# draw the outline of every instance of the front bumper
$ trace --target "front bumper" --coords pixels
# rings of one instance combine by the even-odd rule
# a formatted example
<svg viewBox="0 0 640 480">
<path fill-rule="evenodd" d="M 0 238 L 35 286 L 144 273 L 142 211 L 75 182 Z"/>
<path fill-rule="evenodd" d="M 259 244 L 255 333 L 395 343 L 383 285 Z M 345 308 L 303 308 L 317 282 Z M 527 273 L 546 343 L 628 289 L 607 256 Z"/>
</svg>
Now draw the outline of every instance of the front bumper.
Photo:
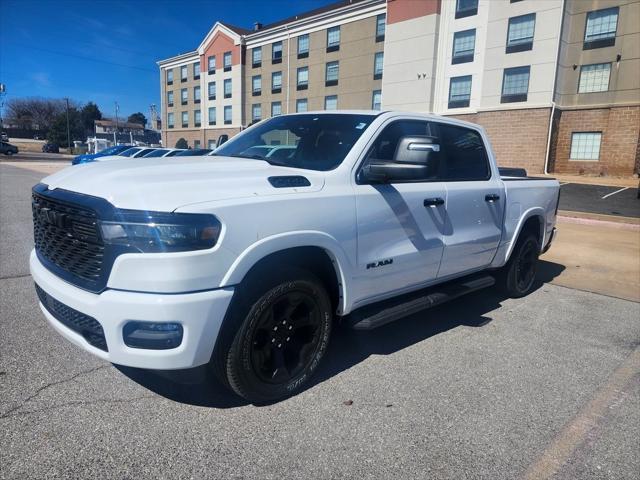
<svg viewBox="0 0 640 480">
<path fill-rule="evenodd" d="M 233 294 L 233 287 L 186 294 L 154 294 L 112 290 L 107 290 L 99 294 L 90 293 L 68 283 L 53 274 L 42 265 L 33 250 L 30 259 L 30 270 L 35 283 L 51 297 L 69 307 L 98 321 L 103 329 L 108 351 L 94 347 L 80 334 L 61 323 L 40 302 L 40 307 L 51 326 L 64 337 L 94 355 L 116 364 L 147 369 L 181 369 L 193 367 L 207 363 L 211 356 L 219 330 Z M 181 324 L 184 332 L 182 342 L 178 347 L 166 350 L 155 350 L 132 348 L 125 345 L 122 332 L 125 324 L 130 321 L 155 322 L 176 322 Z"/>
</svg>

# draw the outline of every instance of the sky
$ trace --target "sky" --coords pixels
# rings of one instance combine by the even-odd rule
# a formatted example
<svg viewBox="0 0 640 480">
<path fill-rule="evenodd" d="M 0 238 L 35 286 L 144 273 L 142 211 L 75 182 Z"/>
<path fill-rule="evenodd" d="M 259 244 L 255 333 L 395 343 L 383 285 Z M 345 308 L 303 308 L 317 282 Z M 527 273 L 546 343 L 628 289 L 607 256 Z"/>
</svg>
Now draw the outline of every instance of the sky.
<svg viewBox="0 0 640 480">
<path fill-rule="evenodd" d="M 155 62 L 188 51 L 195 50 L 217 20 L 251 29 L 255 20 L 265 24 L 331 3 L 334 0 L 208 0 L 83 0 L 0 0 L 0 82 L 6 85 L 6 99 L 25 97 L 69 98 L 84 103 L 91 101 L 96 102 L 105 117 L 113 117 L 117 101 L 120 118 L 141 110 L 149 118 L 149 105 L 155 104 L 160 107 L 159 70 Z"/>
</svg>

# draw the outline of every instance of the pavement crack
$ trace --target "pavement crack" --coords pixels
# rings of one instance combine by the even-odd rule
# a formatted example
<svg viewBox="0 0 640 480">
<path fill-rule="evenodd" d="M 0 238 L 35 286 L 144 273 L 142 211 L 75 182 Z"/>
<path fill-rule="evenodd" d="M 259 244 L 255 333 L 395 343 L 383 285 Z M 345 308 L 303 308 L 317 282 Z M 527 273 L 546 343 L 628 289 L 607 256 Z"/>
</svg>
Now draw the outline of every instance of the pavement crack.
<svg viewBox="0 0 640 480">
<path fill-rule="evenodd" d="M 57 381 L 48 383 L 38 388 L 35 392 L 30 395 L 25 399 L 18 405 L 0 414 L 0 419 L 10 416 L 14 412 L 20 409 L 27 403 L 39 396 L 42 392 L 51 387 L 55 386 L 72 381 L 74 381 L 78 378 L 83 376 L 105 368 L 110 367 L 110 365 L 101 365 L 91 369 L 79 372 L 75 374 L 70 377 Z"/>
<path fill-rule="evenodd" d="M 87 406 L 101 404 L 112 404 L 133 403 L 140 400 L 151 399 L 156 399 L 156 395 L 142 395 L 142 396 L 120 399 L 108 399 L 86 400 L 67 402 L 62 404 L 58 404 L 35 410 L 31 410 L 23 412 L 15 412 L 20 406 L 0 416 L 0 419 L 22 417 L 34 414 L 53 411 L 67 407 L 82 406 Z"/>
<path fill-rule="evenodd" d="M 4 276 L 0 277 L 0 280 L 13 279 L 17 279 L 31 277 L 31 274 L 19 274 L 17 275 L 12 275 Z"/>
</svg>

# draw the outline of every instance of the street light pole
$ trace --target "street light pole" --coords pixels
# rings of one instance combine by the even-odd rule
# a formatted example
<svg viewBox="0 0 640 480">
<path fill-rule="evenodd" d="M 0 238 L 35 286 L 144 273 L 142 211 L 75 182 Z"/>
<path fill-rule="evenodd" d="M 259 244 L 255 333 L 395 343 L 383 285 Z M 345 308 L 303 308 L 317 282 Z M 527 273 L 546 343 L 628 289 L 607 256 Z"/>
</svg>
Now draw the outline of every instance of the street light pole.
<svg viewBox="0 0 640 480">
<path fill-rule="evenodd" d="M 67 135 L 68 153 L 72 153 L 70 142 L 70 133 L 69 112 L 69 99 L 65 97 L 66 103 L 66 115 L 67 131 Z"/>
<path fill-rule="evenodd" d="M 114 102 L 115 106 L 115 115 L 116 125 L 114 135 L 114 145 L 117 145 L 118 122 L 118 113 L 119 107 L 117 102 L 118 101 Z"/>
</svg>

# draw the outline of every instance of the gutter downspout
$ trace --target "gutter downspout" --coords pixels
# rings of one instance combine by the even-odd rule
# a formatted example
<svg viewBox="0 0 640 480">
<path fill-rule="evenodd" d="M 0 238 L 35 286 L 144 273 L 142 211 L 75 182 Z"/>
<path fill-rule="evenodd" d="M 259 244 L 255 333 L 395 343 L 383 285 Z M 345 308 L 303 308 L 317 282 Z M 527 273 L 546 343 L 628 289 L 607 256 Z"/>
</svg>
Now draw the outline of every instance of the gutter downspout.
<svg viewBox="0 0 640 480">
<path fill-rule="evenodd" d="M 545 175 L 549 175 L 548 168 L 549 162 L 551 138 L 552 136 L 553 122 L 556 105 L 555 100 L 555 96 L 557 84 L 557 75 L 558 65 L 560 58 L 561 41 L 562 39 L 565 9 L 565 4 L 566 0 L 562 0 L 562 7 L 560 18 L 560 25 L 557 44 L 557 48 L 556 61 L 554 67 L 554 80 L 552 94 L 551 111 L 548 130 L 548 136 L 545 156 L 544 173 Z"/>
<path fill-rule="evenodd" d="M 290 89 L 290 58 L 291 54 L 290 45 L 290 34 L 289 30 L 288 25 L 284 25 L 287 33 L 287 78 L 286 101 L 286 113 L 289 113 Z"/>
</svg>

